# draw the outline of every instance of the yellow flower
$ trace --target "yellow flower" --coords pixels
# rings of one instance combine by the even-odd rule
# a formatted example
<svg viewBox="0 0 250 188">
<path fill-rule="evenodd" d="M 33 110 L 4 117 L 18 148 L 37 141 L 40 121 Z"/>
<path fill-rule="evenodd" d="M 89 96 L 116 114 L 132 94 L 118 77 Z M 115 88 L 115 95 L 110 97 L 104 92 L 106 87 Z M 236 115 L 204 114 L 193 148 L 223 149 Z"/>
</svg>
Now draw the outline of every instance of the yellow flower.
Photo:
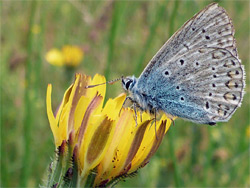
<svg viewBox="0 0 250 188">
<path fill-rule="evenodd" d="M 122 108 L 126 95 L 122 94 L 114 99 L 109 99 L 103 108 L 104 99 L 106 90 L 106 85 L 86 89 L 86 85 L 93 85 L 105 82 L 104 76 L 97 75 L 92 79 L 88 76 L 80 74 L 76 74 L 75 81 L 65 93 L 62 101 L 56 113 L 52 113 L 51 98 L 52 87 L 49 83 L 47 90 L 47 113 L 51 129 L 54 137 L 56 148 L 59 148 L 59 154 L 68 151 L 68 154 L 73 161 L 73 166 L 68 165 L 65 169 L 65 173 L 68 178 L 73 181 L 71 183 L 73 187 L 87 186 L 91 187 L 96 186 L 107 186 L 123 178 L 136 171 L 147 164 L 149 160 L 158 148 L 171 123 L 170 119 L 163 115 L 160 120 L 156 122 L 156 133 L 155 130 L 155 123 L 151 116 L 144 112 L 141 114 L 137 112 L 138 120 L 137 126 L 134 118 L 135 112 L 129 108 Z M 53 180 L 49 182 L 57 182 L 57 180 Z"/>
<path fill-rule="evenodd" d="M 37 24 L 36 24 L 32 26 L 31 30 L 33 34 L 39 34 L 41 31 L 41 29 L 39 25 Z"/>
<path fill-rule="evenodd" d="M 55 48 L 54 48 L 49 51 L 47 53 L 45 57 L 46 61 L 53 65 L 58 66 L 63 66 L 64 62 L 64 60 L 63 53 L 59 50 Z"/>
<path fill-rule="evenodd" d="M 250 124 L 246 129 L 246 135 L 249 140 L 250 137 Z"/>
<path fill-rule="evenodd" d="M 61 50 L 54 48 L 48 51 L 45 57 L 46 61 L 53 65 L 58 66 L 65 66 L 74 67 L 78 66 L 83 59 L 84 55 L 84 52 L 78 47 L 77 46 L 65 45 Z"/>
<path fill-rule="evenodd" d="M 80 47 L 67 45 L 62 48 L 62 52 L 64 57 L 64 63 L 65 65 L 74 67 L 79 65 L 83 58 L 84 54 L 83 51 L 79 48 Z"/>
</svg>

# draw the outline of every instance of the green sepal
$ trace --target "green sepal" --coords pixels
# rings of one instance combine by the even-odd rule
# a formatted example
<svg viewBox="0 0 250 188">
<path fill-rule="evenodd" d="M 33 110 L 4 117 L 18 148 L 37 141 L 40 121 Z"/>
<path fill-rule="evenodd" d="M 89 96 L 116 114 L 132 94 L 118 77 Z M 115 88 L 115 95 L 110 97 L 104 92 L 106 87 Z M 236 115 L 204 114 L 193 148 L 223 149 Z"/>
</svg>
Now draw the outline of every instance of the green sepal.
<svg viewBox="0 0 250 188">
<path fill-rule="evenodd" d="M 71 168 L 72 164 L 70 157 L 68 153 L 68 145 L 65 140 L 63 143 L 58 147 L 56 151 L 56 155 L 53 162 L 50 165 L 48 171 L 48 178 L 45 184 L 46 184 L 46 187 L 61 187 L 61 186 L 66 184 L 65 181 L 65 175 L 69 168 L 70 166 Z"/>
<path fill-rule="evenodd" d="M 125 181 L 126 178 L 131 178 L 137 175 L 138 173 L 138 171 L 134 171 L 136 172 L 133 172 L 129 174 L 126 173 L 116 177 L 111 180 L 106 184 L 103 186 L 108 187 L 114 187 L 117 183 L 121 181 Z"/>
<path fill-rule="evenodd" d="M 96 168 L 92 170 L 91 170 L 86 180 L 86 182 L 84 186 L 85 187 L 94 187 L 94 183 L 97 173 L 97 169 Z"/>
</svg>

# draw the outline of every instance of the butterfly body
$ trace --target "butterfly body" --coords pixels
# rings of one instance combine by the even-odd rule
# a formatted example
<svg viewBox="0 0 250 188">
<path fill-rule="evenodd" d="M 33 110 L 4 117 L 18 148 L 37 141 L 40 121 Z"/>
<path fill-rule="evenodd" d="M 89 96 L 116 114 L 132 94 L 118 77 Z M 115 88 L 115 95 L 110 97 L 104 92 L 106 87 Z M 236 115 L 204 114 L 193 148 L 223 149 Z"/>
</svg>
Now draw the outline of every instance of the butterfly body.
<svg viewBox="0 0 250 188">
<path fill-rule="evenodd" d="M 217 122 L 224 121 L 228 121 L 237 108 L 240 106 L 244 93 L 244 78 L 245 74 L 243 66 L 238 58 L 234 36 L 234 30 L 231 20 L 223 8 L 218 6 L 216 3 L 212 3 L 187 22 L 168 40 L 152 59 L 138 79 L 133 76 L 123 79 L 123 86 L 125 90 L 129 91 L 132 101 L 142 110 L 151 112 L 162 111 L 173 116 L 177 116 L 197 123 L 214 125 Z"/>
</svg>

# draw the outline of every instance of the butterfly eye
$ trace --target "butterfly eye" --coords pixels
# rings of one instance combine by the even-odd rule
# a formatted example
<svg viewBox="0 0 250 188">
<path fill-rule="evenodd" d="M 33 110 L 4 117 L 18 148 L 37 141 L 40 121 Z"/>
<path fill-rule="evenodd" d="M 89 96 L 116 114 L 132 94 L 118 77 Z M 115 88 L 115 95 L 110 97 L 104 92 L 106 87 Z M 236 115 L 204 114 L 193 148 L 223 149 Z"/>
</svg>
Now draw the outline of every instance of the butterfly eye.
<svg viewBox="0 0 250 188">
<path fill-rule="evenodd" d="M 128 80 L 125 85 L 125 87 L 128 91 L 130 85 L 133 81 L 132 80 Z"/>
</svg>

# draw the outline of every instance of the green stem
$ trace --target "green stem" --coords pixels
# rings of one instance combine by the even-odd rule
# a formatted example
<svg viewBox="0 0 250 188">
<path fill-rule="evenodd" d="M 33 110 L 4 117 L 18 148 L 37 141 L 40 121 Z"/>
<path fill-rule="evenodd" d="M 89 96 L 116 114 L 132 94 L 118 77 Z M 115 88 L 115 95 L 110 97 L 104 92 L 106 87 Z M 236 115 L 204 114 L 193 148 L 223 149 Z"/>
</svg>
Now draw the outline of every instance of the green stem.
<svg viewBox="0 0 250 188">
<path fill-rule="evenodd" d="M 192 129 L 192 137 L 191 152 L 191 162 L 190 160 L 191 164 L 189 165 L 194 166 L 197 161 L 198 152 L 199 148 L 199 144 L 198 146 L 200 139 L 201 141 L 200 135 L 201 137 L 201 132 L 199 128 L 198 130 L 198 127 L 194 125 L 191 129 Z"/>
<path fill-rule="evenodd" d="M 111 67 L 111 63 L 113 59 L 114 51 L 115 35 L 116 37 L 119 20 L 120 14 L 119 7 L 120 9 L 120 3 L 123 3 L 121 2 L 117 2 L 116 0 L 113 4 L 114 7 L 113 8 L 112 21 L 109 36 L 109 43 L 108 54 L 107 63 L 104 75 L 105 75 L 106 79 L 109 80 L 109 76 L 111 71 L 110 69 Z"/>
<path fill-rule="evenodd" d="M 72 82 L 74 78 L 75 70 L 77 70 L 73 67 L 67 66 L 64 67 L 65 77 L 66 81 L 65 82 L 65 87 L 67 87 L 72 84 Z"/>
<path fill-rule="evenodd" d="M 168 131 L 169 141 L 169 145 L 170 155 L 173 162 L 174 170 L 174 176 L 175 186 L 177 187 L 181 187 L 181 179 L 180 181 L 179 171 L 177 165 L 177 159 L 176 159 L 174 147 L 175 147 L 174 144 L 175 141 L 174 140 L 175 136 L 174 133 L 174 128 L 172 125 L 170 131 Z"/>
<path fill-rule="evenodd" d="M 47 13 L 46 8 L 47 2 L 46 4 L 42 1 L 38 1 L 37 4 L 38 10 L 39 8 L 39 13 L 42 13 L 42 15 L 40 19 L 39 25 L 41 30 L 39 34 L 38 33 L 36 38 L 37 42 L 35 48 L 37 52 L 38 56 L 34 64 L 34 68 L 35 82 L 34 86 L 35 90 L 37 93 L 38 94 L 40 93 L 39 90 L 41 86 L 41 72 L 43 59 L 44 53 L 42 49 L 44 48 L 44 43 L 45 39 L 44 34 L 45 30 L 46 14 Z"/>
<path fill-rule="evenodd" d="M 206 158 L 205 156 L 203 167 L 204 169 L 203 175 L 204 173 L 203 178 L 202 186 L 206 187 L 210 185 L 209 184 L 207 181 L 208 173 L 210 166 L 211 168 L 211 163 L 213 152 L 214 147 L 213 149 L 214 142 L 213 144 L 212 142 L 210 143 L 209 144 L 205 154 Z M 208 137 L 210 138 L 212 136 L 211 133 L 211 129 L 208 129 Z"/>
<path fill-rule="evenodd" d="M 23 149 L 24 153 L 22 160 L 21 176 L 20 181 L 20 186 L 23 187 L 27 187 L 27 183 L 30 172 L 31 166 L 31 149 L 30 151 L 31 145 L 30 147 L 31 139 L 31 130 L 33 122 L 33 117 L 32 112 L 33 112 L 32 108 L 33 104 L 32 105 L 33 100 L 32 91 L 32 58 L 31 60 L 32 53 L 32 46 L 33 48 L 32 41 L 33 37 L 32 34 L 31 29 L 34 22 L 35 13 L 36 9 L 36 1 L 32 1 L 31 6 L 31 11 L 29 17 L 29 28 L 27 46 L 27 54 L 28 56 L 26 64 L 25 80 L 26 86 L 24 97 L 24 104 L 25 108 L 24 117 L 24 151 Z"/>
<path fill-rule="evenodd" d="M 150 48 L 151 45 L 155 36 L 156 36 L 155 31 L 156 33 L 156 28 L 157 28 L 164 13 L 168 2 L 170 2 L 167 0 L 165 2 L 160 5 L 159 6 L 156 17 L 150 28 L 150 32 L 143 49 L 139 58 L 136 65 L 135 71 L 135 75 L 137 76 L 141 73 L 144 60 L 147 53 Z"/>
<path fill-rule="evenodd" d="M 92 172 L 91 170 L 86 180 L 85 186 L 83 187 L 93 187 L 95 179 L 96 178 L 97 172 L 94 172 L 97 170 L 93 170 Z"/>
<path fill-rule="evenodd" d="M 0 132 L 1 138 L 0 146 L 1 156 L 1 172 L 0 170 L 1 176 L 1 183 L 0 185 L 4 187 L 4 186 L 8 185 L 9 179 L 8 175 L 7 161 L 6 139 L 5 137 L 6 135 L 4 131 L 2 131 L 3 129 L 3 123 L 1 122 L 6 122 L 3 119 L 3 112 L 4 111 L 0 110 L 0 117 L 1 123 L 0 121 L 0 126 L 1 134 Z M 0 84 L 1 84 L 0 98 L 1 106 L 2 104 L 2 100 L 3 100 L 2 96 L 3 80 L 4 76 L 2 75 L 3 63 L 4 61 L 2 55 L 1 58 L 0 62 L 1 72 Z M 1 15 L 3 15 L 2 12 L 2 1 L 0 1 Z M 2 48 L 1 51 L 2 53 Z"/>
<path fill-rule="evenodd" d="M 68 155 L 70 154 L 65 152 L 68 152 L 67 149 L 62 149 L 65 151 L 63 151 L 58 148 L 56 152 L 57 153 L 55 158 L 52 164 L 53 164 L 51 167 L 51 172 L 50 170 L 47 183 L 47 187 L 53 187 L 54 184 L 57 184 L 57 187 L 61 187 L 65 186 L 65 183 L 64 178 L 68 169 L 71 167 L 71 156 Z M 66 148 L 66 145 L 62 146 Z"/>
<path fill-rule="evenodd" d="M 6 188 L 9 183 L 9 178 L 10 180 L 9 174 L 8 165 L 7 167 L 8 161 L 8 156 L 6 151 L 7 151 L 6 138 L 7 135 L 6 134 L 4 131 L 1 131 L 1 145 L 0 143 L 1 150 L 0 148 L 1 154 L 1 186 Z M 1 109 L 0 113 L 0 117 L 1 121 L 2 121 L 0 127 L 1 125 L 1 130 L 3 130 L 3 126 L 2 122 L 4 122 L 3 117 L 3 113 Z M 1 97 L 1 103 L 2 101 L 2 95 Z"/>
<path fill-rule="evenodd" d="M 56 158 L 54 160 L 52 164 L 51 171 L 53 171 L 49 174 L 49 178 L 47 183 L 47 187 L 52 187 L 54 183 L 55 181 L 56 183 L 56 177 L 58 177 L 58 172 L 61 172 L 60 168 L 60 164 L 59 159 L 58 160 L 56 155 Z"/>
</svg>

